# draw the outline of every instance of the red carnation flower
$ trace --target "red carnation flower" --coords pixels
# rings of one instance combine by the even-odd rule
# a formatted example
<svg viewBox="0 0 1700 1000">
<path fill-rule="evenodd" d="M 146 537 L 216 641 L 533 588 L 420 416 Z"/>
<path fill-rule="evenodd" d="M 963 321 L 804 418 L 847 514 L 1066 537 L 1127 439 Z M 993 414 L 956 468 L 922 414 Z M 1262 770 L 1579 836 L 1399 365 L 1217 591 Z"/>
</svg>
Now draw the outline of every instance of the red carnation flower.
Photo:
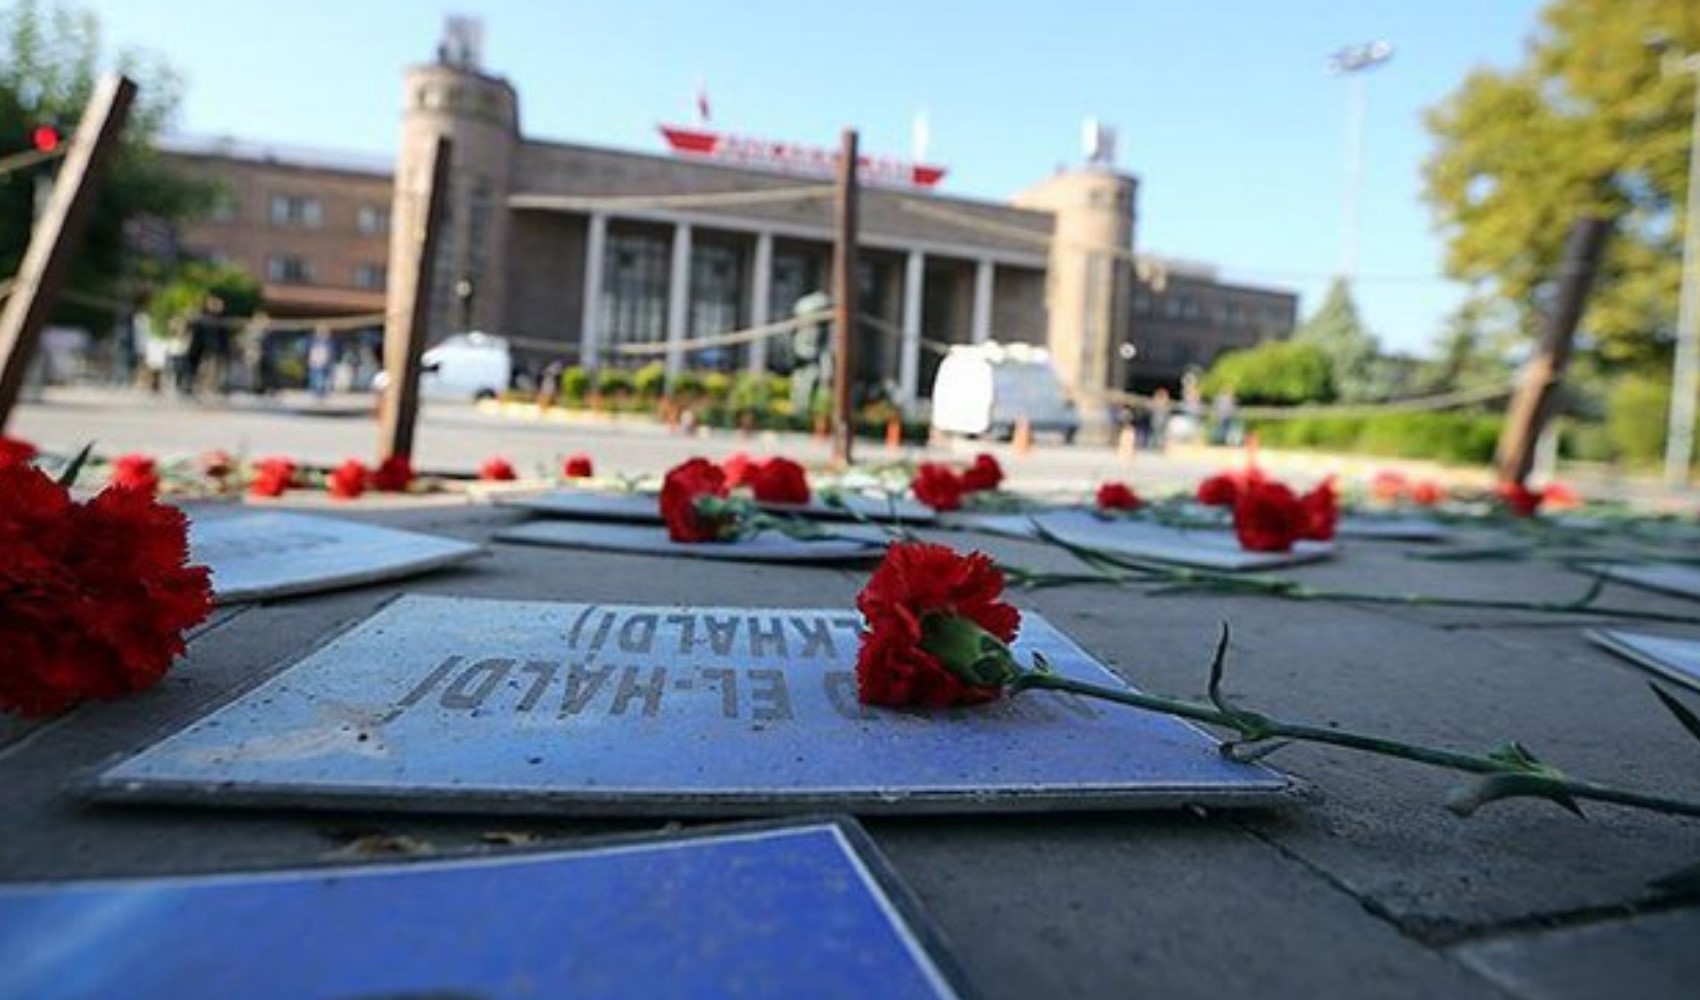
<svg viewBox="0 0 1700 1000">
<path fill-rule="evenodd" d="M 994 456 L 987 453 L 980 453 L 960 477 L 964 492 L 975 492 L 997 489 L 1004 478 L 1004 472 Z"/>
<path fill-rule="evenodd" d="M 513 481 L 518 478 L 515 469 L 505 458 L 497 456 L 487 459 L 480 468 L 479 478 L 484 481 Z"/>
<path fill-rule="evenodd" d="M 109 484 L 123 488 L 137 491 L 151 495 L 157 492 L 160 482 L 155 463 L 151 457 L 141 453 L 131 453 L 117 457 L 114 461 Z"/>
<path fill-rule="evenodd" d="M 1433 480 L 1425 480 L 1415 483 L 1411 488 L 1409 494 L 1411 501 L 1419 506 L 1428 507 L 1434 506 L 1445 500 L 1445 489 Z"/>
<path fill-rule="evenodd" d="M 1394 503 L 1401 499 L 1409 490 L 1411 484 L 1405 475 L 1395 470 L 1380 470 L 1373 476 L 1370 485 L 1370 493 L 1376 500 L 1386 503 Z"/>
<path fill-rule="evenodd" d="M 563 473 L 566 478 L 588 478 L 594 475 L 592 460 L 586 455 L 581 454 L 568 457 L 563 464 Z"/>
<path fill-rule="evenodd" d="M 160 504 L 147 491 L 111 487 L 84 505 L 72 502 L 68 490 L 31 466 L 17 464 L 0 468 L 0 618 L 0 632 L 8 641 L 4 668 L 0 668 L 0 710 L 29 715 L 55 715 L 87 699 L 112 697 L 145 689 L 158 681 L 184 647 L 182 632 L 205 619 L 212 607 L 209 573 L 205 567 L 188 565 L 187 521 L 178 509 Z"/>
<path fill-rule="evenodd" d="M 735 519 L 729 514 L 718 516 L 706 515 L 698 509 L 697 502 L 702 497 L 724 498 L 729 494 L 724 472 L 712 462 L 699 457 L 690 459 L 666 473 L 660 496 L 660 510 L 672 540 L 678 542 L 701 542 L 718 541 L 728 536 L 735 527 Z"/>
<path fill-rule="evenodd" d="M 1566 484 L 1557 482 L 1547 484 L 1542 493 L 1542 505 L 1551 510 L 1571 510 L 1579 508 L 1583 505 L 1583 500 L 1578 492 Z"/>
<path fill-rule="evenodd" d="M 1105 510 L 1136 510 L 1142 505 L 1142 501 L 1135 491 L 1124 483 L 1111 481 L 1101 484 L 1096 495 L 1096 503 L 1099 508 Z"/>
<path fill-rule="evenodd" d="M 1507 511 L 1516 517 L 1527 518 L 1535 515 L 1545 499 L 1544 492 L 1530 490 L 1521 482 L 1506 481 L 1500 483 L 1495 490 L 1495 494 Z"/>
<path fill-rule="evenodd" d="M 809 503 L 811 493 L 805 470 L 797 462 L 781 457 L 774 457 L 756 467 L 749 479 L 756 500 L 765 503 L 794 504 L 800 505 Z"/>
<path fill-rule="evenodd" d="M 369 485 L 374 489 L 385 492 L 406 492 L 415 477 L 409 455 L 393 455 L 384 459 L 371 474 Z"/>
<path fill-rule="evenodd" d="M 1240 477 L 1231 473 L 1220 473 L 1207 478 L 1200 483 L 1197 492 L 1197 499 L 1199 503 L 1209 506 L 1233 506 L 1238 498 L 1241 486 Z"/>
<path fill-rule="evenodd" d="M 34 443 L 0 434 L 0 467 L 27 463 L 33 460 L 39 452 Z"/>
<path fill-rule="evenodd" d="M 1002 689 L 968 684 L 922 645 L 927 620 L 935 615 L 965 619 L 1004 643 L 1012 642 L 1019 628 L 1020 612 L 1001 600 L 1004 578 L 990 558 L 980 552 L 964 556 L 944 546 L 928 543 L 894 543 L 856 600 L 865 620 L 856 666 L 858 695 L 862 703 L 898 707 L 917 705 L 934 708 L 981 703 L 997 698 Z"/>
<path fill-rule="evenodd" d="M 751 485 L 755 473 L 760 465 L 746 453 L 738 452 L 721 461 L 720 467 L 725 477 L 725 484 L 729 490 Z"/>
<path fill-rule="evenodd" d="M 937 463 L 925 462 L 920 465 L 911 486 L 917 499 L 937 511 L 947 511 L 960 509 L 964 488 L 961 478 L 949 468 Z"/>
<path fill-rule="evenodd" d="M 1266 552 L 1287 552 L 1302 535 L 1308 520 L 1303 505 L 1287 486 L 1273 481 L 1253 480 L 1242 485 L 1234 507 L 1234 527 L 1241 546 L 1249 551 Z"/>
<path fill-rule="evenodd" d="M 1329 541 L 1334 537 L 1339 512 L 1337 495 L 1333 487 L 1333 479 L 1330 477 L 1301 497 L 1299 501 L 1303 514 L 1303 523 L 1298 537 L 1306 540 Z"/>
<path fill-rule="evenodd" d="M 332 497 L 338 499 L 356 499 L 364 493 L 370 473 L 366 466 L 356 459 L 349 459 L 332 471 L 326 482 L 327 490 Z"/>
<path fill-rule="evenodd" d="M 294 462 L 286 458 L 278 457 L 271 457 L 255 463 L 255 475 L 249 487 L 250 494 L 261 497 L 279 497 L 293 484 L 297 469 Z"/>
</svg>

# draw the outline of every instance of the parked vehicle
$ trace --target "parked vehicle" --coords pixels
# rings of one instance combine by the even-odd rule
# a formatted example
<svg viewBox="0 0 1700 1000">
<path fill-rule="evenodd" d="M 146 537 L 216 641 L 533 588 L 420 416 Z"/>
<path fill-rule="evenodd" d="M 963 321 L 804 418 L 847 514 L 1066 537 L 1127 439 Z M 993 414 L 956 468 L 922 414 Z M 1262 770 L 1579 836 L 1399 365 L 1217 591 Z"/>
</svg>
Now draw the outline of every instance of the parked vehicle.
<svg viewBox="0 0 1700 1000">
<path fill-rule="evenodd" d="M 989 344 L 953 346 L 939 366 L 933 387 L 932 424 L 937 430 L 966 435 L 1010 439 L 1020 418 L 1025 418 L 1034 433 L 1058 433 L 1066 444 L 1072 442 L 1081 424 L 1073 403 L 1068 399 L 1044 349 L 1023 344 Z"/>
<path fill-rule="evenodd" d="M 478 400 L 494 398 L 509 387 L 513 372 L 513 362 L 508 343 L 503 338 L 479 332 L 470 332 L 450 336 L 424 352 L 421 359 L 420 396 L 424 399 L 457 400 Z M 388 383 L 383 373 L 374 382 L 374 389 L 383 390 Z"/>
</svg>

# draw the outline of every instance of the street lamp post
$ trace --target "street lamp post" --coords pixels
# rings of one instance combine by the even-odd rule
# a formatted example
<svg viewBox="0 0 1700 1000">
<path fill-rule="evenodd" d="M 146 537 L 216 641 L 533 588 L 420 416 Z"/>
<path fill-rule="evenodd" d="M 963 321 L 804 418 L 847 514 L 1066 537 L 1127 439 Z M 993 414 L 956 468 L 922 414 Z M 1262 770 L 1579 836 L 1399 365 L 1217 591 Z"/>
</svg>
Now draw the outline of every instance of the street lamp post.
<svg viewBox="0 0 1700 1000">
<path fill-rule="evenodd" d="M 1357 238 L 1360 192 L 1363 176 L 1363 130 L 1366 100 L 1362 74 L 1390 60 L 1395 48 L 1387 41 L 1379 40 L 1361 45 L 1343 48 L 1329 57 L 1327 67 L 1330 74 L 1347 76 L 1349 84 L 1349 102 L 1346 139 L 1347 177 L 1344 196 L 1342 241 L 1342 277 L 1348 281 L 1354 277 L 1357 264 Z"/>
<path fill-rule="evenodd" d="M 1663 65 L 1665 73 L 1684 72 L 1694 74 L 1696 83 L 1694 115 L 1691 125 L 1682 276 L 1665 461 L 1665 481 L 1672 487 L 1686 486 L 1693 452 L 1697 399 L 1700 395 L 1700 273 L 1700 179 L 1700 53 L 1680 55 L 1667 54 Z"/>
</svg>

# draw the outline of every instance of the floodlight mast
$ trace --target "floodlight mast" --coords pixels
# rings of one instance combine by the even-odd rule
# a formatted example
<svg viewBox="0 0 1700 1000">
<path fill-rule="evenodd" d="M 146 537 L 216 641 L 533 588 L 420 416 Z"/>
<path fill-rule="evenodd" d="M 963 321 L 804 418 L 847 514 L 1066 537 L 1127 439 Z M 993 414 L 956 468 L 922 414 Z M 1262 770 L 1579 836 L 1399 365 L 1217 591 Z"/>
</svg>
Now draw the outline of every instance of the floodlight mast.
<svg viewBox="0 0 1700 1000">
<path fill-rule="evenodd" d="M 1362 74 L 1391 60 L 1394 50 L 1393 45 L 1384 39 L 1343 48 L 1328 57 L 1326 64 L 1329 74 L 1348 77 L 1349 84 L 1349 102 L 1346 135 L 1346 183 L 1344 191 L 1341 278 L 1350 283 L 1357 270 L 1360 197 L 1363 175 L 1363 129 L 1366 101 Z"/>
</svg>

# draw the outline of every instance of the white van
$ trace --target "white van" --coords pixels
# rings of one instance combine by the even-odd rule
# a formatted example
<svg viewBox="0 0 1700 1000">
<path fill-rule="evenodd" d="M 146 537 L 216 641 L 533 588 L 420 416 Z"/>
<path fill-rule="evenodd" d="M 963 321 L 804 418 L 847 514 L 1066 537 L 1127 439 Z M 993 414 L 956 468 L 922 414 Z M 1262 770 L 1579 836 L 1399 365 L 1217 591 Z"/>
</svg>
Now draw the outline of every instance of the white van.
<svg viewBox="0 0 1700 1000">
<path fill-rule="evenodd" d="M 1018 420 L 1025 416 L 1033 433 L 1056 433 L 1071 444 L 1081 424 L 1072 402 L 1068 399 L 1044 349 L 1023 344 L 954 345 L 937 369 L 932 398 L 932 426 L 949 433 L 1005 439 L 1012 437 Z"/>
<path fill-rule="evenodd" d="M 497 397 L 509 386 L 512 373 L 512 359 L 507 342 L 502 338 L 479 332 L 470 332 L 451 336 L 423 352 L 421 360 L 420 395 L 422 399 L 457 400 L 471 401 Z M 387 384 L 386 373 L 380 373 L 372 385 L 380 392 Z"/>
</svg>

